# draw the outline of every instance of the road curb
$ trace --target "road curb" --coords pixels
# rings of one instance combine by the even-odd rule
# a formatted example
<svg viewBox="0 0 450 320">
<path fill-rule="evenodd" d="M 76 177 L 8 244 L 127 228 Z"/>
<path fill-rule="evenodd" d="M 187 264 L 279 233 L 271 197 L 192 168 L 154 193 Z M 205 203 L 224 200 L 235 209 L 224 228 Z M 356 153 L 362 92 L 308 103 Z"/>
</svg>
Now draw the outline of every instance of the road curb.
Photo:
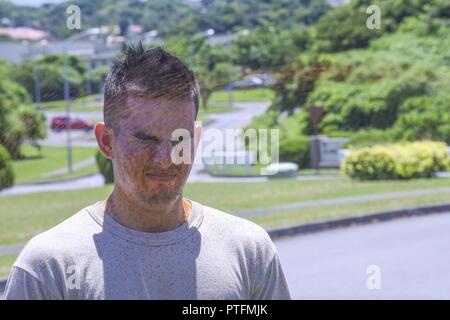
<svg viewBox="0 0 450 320">
<path fill-rule="evenodd" d="M 311 233 L 340 228 L 379 222 L 388 221 L 401 218 L 447 212 L 445 211 L 450 211 L 450 202 L 440 204 L 410 208 L 379 212 L 372 213 L 366 215 L 356 216 L 333 220 L 329 220 L 279 228 L 269 229 L 267 231 L 269 235 L 272 239 L 276 239 L 295 235 Z"/>
</svg>

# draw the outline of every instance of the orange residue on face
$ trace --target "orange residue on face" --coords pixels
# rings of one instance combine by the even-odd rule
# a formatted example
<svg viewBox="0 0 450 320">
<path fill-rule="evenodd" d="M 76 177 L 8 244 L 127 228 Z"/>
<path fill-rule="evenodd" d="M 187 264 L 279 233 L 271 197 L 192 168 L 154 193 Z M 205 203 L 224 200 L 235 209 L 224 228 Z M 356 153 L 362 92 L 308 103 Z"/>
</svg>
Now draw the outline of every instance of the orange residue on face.
<svg viewBox="0 0 450 320">
<path fill-rule="evenodd" d="M 187 221 L 192 211 L 192 202 L 185 198 L 183 198 L 183 203 L 184 217 L 185 221 Z"/>
</svg>

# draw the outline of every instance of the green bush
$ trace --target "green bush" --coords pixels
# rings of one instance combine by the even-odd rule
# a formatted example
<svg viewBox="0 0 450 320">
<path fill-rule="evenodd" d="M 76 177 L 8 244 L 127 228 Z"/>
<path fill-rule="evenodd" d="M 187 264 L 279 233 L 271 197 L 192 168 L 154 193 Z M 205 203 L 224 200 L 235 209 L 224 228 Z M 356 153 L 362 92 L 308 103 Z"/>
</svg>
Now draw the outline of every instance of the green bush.
<svg viewBox="0 0 450 320">
<path fill-rule="evenodd" d="M 7 150 L 1 144 L 0 147 L 0 190 L 12 186 L 14 183 L 14 174 L 11 161 L 11 158 Z"/>
<path fill-rule="evenodd" d="M 300 168 L 304 168 L 309 167 L 310 161 L 310 142 L 309 137 L 305 136 L 296 136 L 298 137 L 293 137 L 281 139 L 279 147 L 279 153 L 280 161 L 284 161 L 296 163 Z"/>
<path fill-rule="evenodd" d="M 423 139 L 444 141 L 450 144 L 450 95 L 442 90 L 435 95 L 431 96 L 420 96 L 407 99 L 401 106 L 401 112 L 395 123 L 393 128 L 395 136 L 404 140 L 410 141 L 423 140 Z"/>
<path fill-rule="evenodd" d="M 391 144 L 379 145 L 372 147 L 368 147 L 354 150 L 344 159 L 341 169 L 343 173 L 353 178 L 364 180 L 380 180 L 399 179 L 428 178 L 432 177 L 436 172 L 446 170 L 450 167 L 450 159 L 448 155 L 447 145 L 441 142 L 425 141 L 403 144 Z"/>
<path fill-rule="evenodd" d="M 114 179 L 112 161 L 104 157 L 102 153 L 98 150 L 96 156 L 96 161 L 99 168 L 100 172 L 104 177 L 105 180 L 105 184 L 112 183 L 114 183 Z"/>
<path fill-rule="evenodd" d="M 7 114 L 0 123 L 0 144 L 6 148 L 11 157 L 15 160 L 23 157 L 20 152 L 20 147 L 26 138 L 33 142 L 37 143 L 37 141 L 46 137 L 47 131 L 45 120 L 45 116 L 39 112 L 33 109 L 32 105 L 19 105 L 12 111 Z"/>
</svg>

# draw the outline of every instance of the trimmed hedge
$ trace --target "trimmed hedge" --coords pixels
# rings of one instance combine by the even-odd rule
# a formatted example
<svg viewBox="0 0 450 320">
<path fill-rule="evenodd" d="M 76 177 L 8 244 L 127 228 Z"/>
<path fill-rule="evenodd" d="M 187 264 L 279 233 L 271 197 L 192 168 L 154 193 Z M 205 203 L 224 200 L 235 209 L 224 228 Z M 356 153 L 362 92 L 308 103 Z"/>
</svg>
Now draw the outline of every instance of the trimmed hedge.
<svg viewBox="0 0 450 320">
<path fill-rule="evenodd" d="M 1 145 L 0 146 L 0 189 L 11 187 L 14 183 L 14 173 L 12 165 L 11 157 L 6 148 Z"/>
<path fill-rule="evenodd" d="M 105 180 L 105 184 L 112 183 L 114 183 L 114 179 L 112 161 L 104 157 L 102 153 L 98 150 L 96 156 L 96 161 L 99 168 L 100 172 L 104 177 Z"/>
<path fill-rule="evenodd" d="M 436 172 L 446 170 L 450 167 L 450 160 L 448 153 L 447 145 L 441 142 L 425 141 L 402 144 L 390 144 L 378 145 L 373 147 L 357 149 L 351 152 L 344 160 L 341 167 L 342 172 L 350 177 L 365 180 L 380 180 L 399 179 L 428 178 L 433 177 Z"/>
</svg>

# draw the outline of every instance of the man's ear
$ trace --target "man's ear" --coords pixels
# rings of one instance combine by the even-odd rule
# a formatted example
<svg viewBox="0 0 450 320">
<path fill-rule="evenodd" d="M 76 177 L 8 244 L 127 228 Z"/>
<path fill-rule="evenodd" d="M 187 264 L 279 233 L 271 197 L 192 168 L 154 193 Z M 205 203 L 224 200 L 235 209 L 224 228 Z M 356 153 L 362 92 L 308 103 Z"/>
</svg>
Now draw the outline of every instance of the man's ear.
<svg viewBox="0 0 450 320">
<path fill-rule="evenodd" d="M 112 159 L 112 155 L 113 145 L 112 146 L 113 138 L 113 131 L 110 127 L 106 126 L 104 122 L 98 122 L 95 126 L 95 134 L 96 138 L 100 151 L 106 158 L 111 160 Z"/>
</svg>

